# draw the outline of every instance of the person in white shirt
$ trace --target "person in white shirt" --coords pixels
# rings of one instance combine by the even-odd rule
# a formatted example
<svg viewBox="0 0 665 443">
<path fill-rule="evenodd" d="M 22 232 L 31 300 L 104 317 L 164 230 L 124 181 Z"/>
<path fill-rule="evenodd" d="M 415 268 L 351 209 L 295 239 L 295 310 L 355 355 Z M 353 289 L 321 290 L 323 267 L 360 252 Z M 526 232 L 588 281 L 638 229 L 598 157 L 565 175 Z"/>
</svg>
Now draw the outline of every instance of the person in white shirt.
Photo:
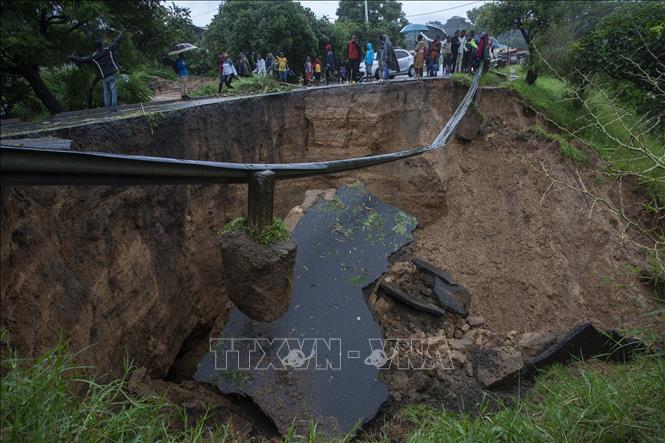
<svg viewBox="0 0 665 443">
<path fill-rule="evenodd" d="M 457 53 L 456 67 L 455 72 L 462 72 L 462 70 L 463 56 L 466 49 L 465 50 L 466 38 L 466 30 L 462 30 L 460 34 L 459 39 L 460 44 L 458 54 Z"/>
<path fill-rule="evenodd" d="M 260 76 L 265 76 L 267 71 L 266 70 L 266 63 L 262 56 L 260 55 L 259 54 L 258 58 L 254 72 L 255 73 L 256 73 Z"/>
</svg>

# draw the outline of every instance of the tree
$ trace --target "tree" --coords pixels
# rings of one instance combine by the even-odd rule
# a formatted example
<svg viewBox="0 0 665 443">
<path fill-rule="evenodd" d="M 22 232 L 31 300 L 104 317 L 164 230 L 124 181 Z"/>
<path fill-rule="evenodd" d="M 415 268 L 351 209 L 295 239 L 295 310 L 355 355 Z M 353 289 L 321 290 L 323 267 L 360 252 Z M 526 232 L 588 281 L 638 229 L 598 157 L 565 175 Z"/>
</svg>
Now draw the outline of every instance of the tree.
<svg viewBox="0 0 665 443">
<path fill-rule="evenodd" d="M 369 22 L 365 22 L 365 16 L 364 1 L 360 0 L 345 1 L 340 1 L 337 11 L 338 20 L 335 24 L 345 35 L 345 43 L 354 33 L 358 36 L 361 42 L 373 42 L 376 46 L 380 35 L 387 34 L 395 45 L 403 43 L 403 35 L 399 32 L 408 22 L 405 17 L 401 3 L 395 0 L 381 1 L 368 1 L 368 16 Z"/>
<path fill-rule="evenodd" d="M 247 51 L 251 53 L 283 52 L 292 62 L 303 63 L 306 56 L 314 54 L 317 48 L 317 38 L 310 19 L 305 9 L 298 3 L 292 1 L 260 2 L 249 2 L 238 0 L 229 0 L 219 6 L 219 11 L 214 17 L 204 33 L 204 44 L 214 56 L 225 50 L 234 56 L 242 52 Z"/>
<path fill-rule="evenodd" d="M 3 11 L 0 20 L 2 26 L 0 55 L 2 60 L 1 69 L 4 73 L 18 75 L 24 78 L 50 113 L 55 114 L 63 111 L 63 107 L 54 96 L 44 82 L 41 73 L 42 67 L 64 64 L 67 54 L 85 45 L 86 33 L 95 23 L 98 17 L 105 12 L 105 6 L 99 2 L 57 1 L 38 0 L 17 2 L 3 0 L 1 4 Z"/>
<path fill-rule="evenodd" d="M 464 18 L 459 16 L 453 16 L 446 21 L 446 23 L 441 26 L 446 32 L 450 36 L 454 35 L 454 32 L 458 30 L 467 30 L 467 32 L 473 28 L 473 24 L 469 22 Z"/>
<path fill-rule="evenodd" d="M 114 34 L 120 30 L 126 30 L 128 35 L 120 46 L 122 66 L 134 66 L 148 59 L 156 59 L 170 45 L 163 40 L 168 34 L 166 27 L 167 9 L 162 6 L 159 0 L 140 0 L 131 2 L 116 0 L 95 1 L 65 0 L 38 0 L 14 1 L 2 0 L 0 4 L 3 10 L 0 20 L 2 26 L 0 56 L 0 70 L 6 79 L 17 76 L 25 80 L 38 99 L 51 114 L 62 112 L 65 108 L 44 80 L 44 73 L 65 72 L 62 68 L 69 64 L 68 55 L 75 53 L 91 53 L 94 49 L 94 41 L 100 39 L 106 34 Z M 92 70 L 86 75 L 69 75 L 71 79 L 77 81 L 76 90 L 91 91 L 95 85 L 95 74 Z M 68 91 L 73 88 L 61 88 Z"/>
<path fill-rule="evenodd" d="M 583 87 L 587 84 L 592 76 L 599 74 L 623 84 L 617 84 L 617 91 L 622 91 L 624 99 L 634 102 L 639 111 L 652 114 L 661 118 L 665 115 L 665 7 L 657 2 L 624 3 L 607 17 L 591 32 L 571 45 L 572 67 L 568 77 Z"/>
<path fill-rule="evenodd" d="M 527 45 L 529 52 L 529 56 L 527 60 L 527 70 L 526 82 L 531 85 L 536 81 L 538 74 L 538 66 L 536 54 L 536 46 L 541 36 L 560 20 L 563 12 L 563 5 L 559 2 L 531 0 L 526 1 L 510 0 L 503 0 L 492 3 L 488 3 L 480 7 L 476 19 L 478 24 L 487 28 L 494 34 L 498 34 L 515 29 L 520 31 Z"/>
</svg>

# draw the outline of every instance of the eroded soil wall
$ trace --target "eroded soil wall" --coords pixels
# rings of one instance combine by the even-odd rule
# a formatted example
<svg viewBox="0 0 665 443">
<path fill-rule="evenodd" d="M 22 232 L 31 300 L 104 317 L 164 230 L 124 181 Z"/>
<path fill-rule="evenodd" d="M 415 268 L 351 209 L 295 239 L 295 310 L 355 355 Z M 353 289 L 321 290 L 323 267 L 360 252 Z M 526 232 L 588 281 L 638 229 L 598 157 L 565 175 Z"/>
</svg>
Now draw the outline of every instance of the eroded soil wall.
<svg viewBox="0 0 665 443">
<path fill-rule="evenodd" d="M 24 356 L 38 354 L 65 336 L 74 350 L 86 349 L 81 356 L 104 372 L 118 374 L 126 355 L 155 376 L 165 376 L 181 348 L 206 335 L 217 319 L 225 316 L 231 307 L 224 288 L 217 234 L 226 221 L 245 213 L 245 186 L 210 185 L 206 186 L 100 187 L 20 187 L 2 189 L 1 266 L 2 323 Z M 452 141 L 447 148 L 424 156 L 356 172 L 278 183 L 275 208 L 281 217 L 302 201 L 305 190 L 335 187 L 359 179 L 383 200 L 415 215 L 421 224 L 410 251 L 450 271 L 474 294 L 474 308 L 497 330 L 560 329 L 588 318 L 613 327 L 632 317 L 648 293 L 624 270 L 643 259 L 636 247 L 620 244 L 618 234 L 622 228 L 607 212 L 592 212 L 581 195 L 556 189 L 541 200 L 550 182 L 532 167 L 544 160 L 560 177 L 572 177 L 555 144 L 529 136 L 527 128 L 537 120 L 507 91 L 487 89 L 481 93 L 480 110 L 486 119 L 481 132 L 473 142 Z M 319 89 L 224 101 L 182 110 L 48 131 L 48 135 L 72 139 L 76 149 L 206 160 L 241 162 L 291 162 L 346 158 L 430 144 L 462 97 L 466 88 L 441 80 Z M 596 187 L 610 199 L 619 198 L 608 183 Z M 630 188 L 638 202 L 640 193 Z"/>
</svg>

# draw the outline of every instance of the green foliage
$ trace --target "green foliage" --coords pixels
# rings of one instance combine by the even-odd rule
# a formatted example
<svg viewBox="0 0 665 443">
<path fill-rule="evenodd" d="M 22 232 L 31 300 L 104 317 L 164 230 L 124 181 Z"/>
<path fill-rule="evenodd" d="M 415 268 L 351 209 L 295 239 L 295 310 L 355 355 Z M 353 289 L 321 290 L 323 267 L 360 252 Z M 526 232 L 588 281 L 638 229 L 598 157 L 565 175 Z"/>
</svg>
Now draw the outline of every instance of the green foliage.
<svg viewBox="0 0 665 443">
<path fill-rule="evenodd" d="M 622 98 L 629 100 L 636 105 L 638 112 L 648 112 L 663 119 L 665 115 L 665 95 L 663 91 L 663 77 L 665 73 L 665 7 L 662 2 L 637 2 L 635 3 L 622 3 L 590 33 L 573 44 L 571 48 L 571 59 L 568 77 L 582 88 L 588 84 L 589 76 L 599 74 L 617 81 L 616 89 L 622 91 Z M 635 87 L 626 89 L 626 83 Z M 665 122 L 660 127 L 665 128 Z"/>
<path fill-rule="evenodd" d="M 114 37 L 121 31 L 125 31 L 125 37 L 118 48 L 117 61 L 123 72 L 133 73 L 138 67 L 154 64 L 163 57 L 178 38 L 196 38 L 188 10 L 176 6 L 166 7 L 156 0 L 126 1 L 115 0 L 81 1 L 42 0 L 14 1 L 1 0 L 2 10 L 12 13 L 1 14 L 2 31 L 0 35 L 2 48 L 0 68 L 3 75 L 3 87 L 10 82 L 20 85 L 14 78 L 20 78 L 31 87 L 32 93 L 28 94 L 25 88 L 20 89 L 23 99 L 29 102 L 36 98 L 51 113 L 77 109 L 98 104 L 93 96 L 98 74 L 94 66 L 80 66 L 81 73 L 71 72 L 68 56 L 72 54 L 86 55 L 94 52 L 94 41 Z M 3 108 L 22 114 L 34 106 L 15 107 L 16 97 L 3 93 Z M 130 77 L 129 93 L 120 93 L 121 99 L 133 99 L 145 93 L 132 83 Z M 54 86 L 59 91 L 51 91 Z"/>
<path fill-rule="evenodd" d="M 225 96 L 244 95 L 263 94 L 287 91 L 293 89 L 293 87 L 279 82 L 269 77 L 254 76 L 250 77 L 242 77 L 232 82 L 233 89 L 229 89 L 224 86 L 222 94 Z M 218 94 L 218 85 L 217 81 L 212 81 L 199 87 L 190 94 L 192 96 L 208 96 Z"/>
<path fill-rule="evenodd" d="M 272 226 L 260 233 L 256 232 L 249 227 L 245 217 L 239 217 L 228 222 L 222 229 L 221 233 L 239 231 L 244 231 L 259 244 L 266 245 L 286 240 L 289 238 L 289 232 L 287 227 L 283 220 L 277 217 L 274 217 Z"/>
<path fill-rule="evenodd" d="M 438 22 L 430 22 L 444 29 L 449 36 L 453 36 L 456 31 L 466 30 L 467 32 L 474 29 L 474 24 L 463 17 L 459 16 L 452 16 L 444 23 Z"/>
<path fill-rule="evenodd" d="M 403 12 L 401 3 L 395 0 L 381 1 L 368 1 L 368 15 L 369 23 L 365 23 L 364 0 L 340 1 L 336 14 L 338 19 L 335 25 L 342 30 L 343 38 L 342 45 L 338 46 L 340 55 L 345 52 L 346 44 L 352 35 L 357 35 L 363 49 L 367 42 L 371 42 L 377 49 L 380 35 L 387 34 L 395 46 L 403 44 L 404 36 L 399 33 L 400 29 L 408 23 Z"/>
<path fill-rule="evenodd" d="M 221 4 L 218 12 L 214 17 L 204 33 L 204 43 L 211 57 L 216 59 L 217 55 L 224 51 L 228 52 L 234 60 L 238 60 L 238 54 L 242 51 L 265 55 L 270 51 L 276 56 L 280 52 L 284 52 L 292 69 L 303 64 L 306 56 L 315 54 L 317 49 L 317 40 L 310 18 L 304 8 L 298 3 L 290 1 L 268 2 L 249 2 L 237 0 L 230 0 Z"/>
<path fill-rule="evenodd" d="M 594 362 L 582 363 L 574 370 L 564 367 L 554 367 L 549 369 L 537 379 L 535 388 L 524 399 L 509 407 L 504 406 L 495 412 L 488 403 L 480 412 L 473 414 L 458 414 L 419 405 L 406 408 L 403 414 L 414 423 L 415 428 L 406 440 L 411 443 L 436 441 L 445 442 L 527 442 L 559 441 L 564 442 L 656 442 L 662 440 L 662 428 L 665 421 L 665 359 L 653 357 L 642 357 L 629 364 L 608 366 L 597 369 Z"/>
<path fill-rule="evenodd" d="M 652 159 L 637 155 L 625 146 L 634 146 L 638 142 L 651 152 L 653 156 L 662 158 L 665 154 L 665 136 L 646 132 L 640 135 L 640 141 L 635 141 L 625 128 L 636 126 L 642 117 L 629 109 L 621 110 L 622 118 L 619 122 L 616 117 L 616 103 L 608 101 L 607 91 L 598 90 L 590 91 L 589 109 L 579 107 L 568 98 L 569 88 L 565 83 L 555 78 L 543 76 L 533 85 L 528 85 L 522 78 L 506 84 L 514 90 L 528 103 L 541 111 L 556 124 L 573 132 L 609 162 L 612 169 L 639 174 L 657 202 L 665 202 L 665 183 L 662 178 L 665 171 L 655 165 Z"/>
<path fill-rule="evenodd" d="M 107 384 L 99 382 L 88 376 L 85 368 L 76 364 L 73 357 L 63 345 L 58 345 L 35 360 L 22 360 L 11 350 L 8 358 L 2 360 L 2 381 L 0 385 L 0 437 L 5 442 L 57 442 L 74 441 L 83 442 L 116 441 L 172 442 L 181 441 L 226 441 L 229 437 L 228 426 L 206 427 L 206 415 L 191 426 L 185 409 L 169 404 L 161 397 L 134 397 L 127 392 L 127 376 Z"/>
<path fill-rule="evenodd" d="M 665 302 L 665 261 L 661 256 L 656 255 L 655 250 L 647 250 L 648 265 L 645 269 L 640 268 L 636 269 L 638 273 L 640 280 L 651 287 L 654 291 L 656 296 L 660 301 Z M 664 237 L 661 241 L 665 241 Z"/>
<path fill-rule="evenodd" d="M 560 2 L 554 2 L 534 0 L 523 1 L 515 0 L 502 0 L 497 2 L 487 3 L 480 7 L 477 14 L 477 24 L 489 29 L 494 34 L 498 34 L 515 29 L 520 31 L 529 49 L 530 54 L 527 60 L 528 71 L 527 76 L 527 83 L 532 84 L 536 81 L 538 74 L 538 64 L 534 52 L 535 45 L 539 42 L 539 38 L 561 19 L 563 12 Z"/>
</svg>

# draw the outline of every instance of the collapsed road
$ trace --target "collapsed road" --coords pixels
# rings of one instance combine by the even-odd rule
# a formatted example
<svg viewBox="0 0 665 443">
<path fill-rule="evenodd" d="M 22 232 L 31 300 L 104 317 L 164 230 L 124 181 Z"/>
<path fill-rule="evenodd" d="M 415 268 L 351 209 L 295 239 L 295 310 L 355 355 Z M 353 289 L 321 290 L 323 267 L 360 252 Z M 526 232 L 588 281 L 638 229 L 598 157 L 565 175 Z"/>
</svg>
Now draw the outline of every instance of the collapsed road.
<svg viewBox="0 0 665 443">
<path fill-rule="evenodd" d="M 447 270 L 475 297 L 469 317 L 433 316 L 364 288 L 364 292 L 383 337 L 446 337 L 455 367 L 440 371 L 380 370 L 378 377 L 389 393 L 383 412 L 407 403 L 443 404 L 451 410 L 476 403 L 489 388 L 540 352 L 574 325 L 589 320 L 603 329 L 634 324 L 640 305 L 650 303 L 639 282 L 622 272 L 626 263 L 641 263 L 640 251 L 614 240 L 618 225 L 611 215 L 599 210 L 590 215 L 581 196 L 554 189 L 542 198 L 550 183 L 530 166 L 544 161 L 554 175 L 569 177 L 556 145 L 528 132 L 531 124 L 546 124 L 504 90 L 484 89 L 479 104 L 483 119 L 470 131 L 459 129 L 446 148 L 371 168 L 291 180 L 277 180 L 274 211 L 282 217 L 302 200 L 308 189 L 335 188 L 359 179 L 381 200 L 418 218 L 419 226 L 411 243 L 399 250 L 405 264 L 417 257 Z M 247 194 L 243 185 L 202 186 L 2 187 L 2 322 L 25 355 L 35 355 L 58 340 L 60 330 L 85 363 L 93 364 L 103 373 L 119 375 L 125 355 L 131 355 L 149 376 L 169 386 L 187 387 L 210 337 L 219 337 L 233 311 L 220 270 L 221 263 L 217 232 L 230 220 L 246 211 Z M 468 90 L 450 81 L 440 80 L 303 91 L 193 106 L 173 112 L 12 135 L 30 139 L 52 135 L 71 141 L 74 152 L 101 151 L 119 155 L 201 159 L 209 162 L 266 165 L 281 163 L 320 163 L 330 158 L 369 157 L 391 153 L 406 146 L 429 146 Z M 411 296 L 395 269 L 410 268 L 391 259 L 391 269 L 383 282 Z M 362 366 L 381 365 L 395 350 L 362 355 Z M 619 198 L 609 183 L 594 183 L 583 169 L 581 175 L 608 199 Z M 285 354 L 285 362 L 305 365 L 312 350 Z M 641 194 L 627 186 L 622 194 L 637 202 Z M 347 108 L 361 112 L 365 118 L 355 118 Z M 242 121 L 252 125 L 240 131 Z"/>
</svg>

